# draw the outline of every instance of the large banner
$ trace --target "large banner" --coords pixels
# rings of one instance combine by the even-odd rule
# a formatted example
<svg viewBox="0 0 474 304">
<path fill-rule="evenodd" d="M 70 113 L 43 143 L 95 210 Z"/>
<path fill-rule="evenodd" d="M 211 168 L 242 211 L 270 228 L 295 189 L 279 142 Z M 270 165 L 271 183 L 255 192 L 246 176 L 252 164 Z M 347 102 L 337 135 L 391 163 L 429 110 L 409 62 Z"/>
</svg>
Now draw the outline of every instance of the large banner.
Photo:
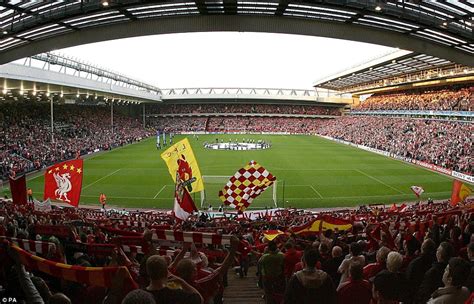
<svg viewBox="0 0 474 304">
<path fill-rule="evenodd" d="M 187 189 L 189 193 L 202 191 L 204 187 L 202 178 L 198 164 L 193 152 L 190 144 L 187 138 L 185 138 L 164 151 L 161 155 L 161 157 L 167 165 L 170 174 L 174 182 L 181 184 Z"/>
<path fill-rule="evenodd" d="M 16 178 L 11 176 L 9 178 L 10 188 L 13 201 L 16 204 L 27 204 L 26 181 L 25 175 Z"/>
<path fill-rule="evenodd" d="M 76 159 L 56 164 L 50 167 L 45 171 L 44 178 L 45 181 L 44 186 L 44 200 L 51 199 L 65 202 L 75 207 L 78 207 L 81 193 L 83 172 L 83 159 Z"/>
</svg>

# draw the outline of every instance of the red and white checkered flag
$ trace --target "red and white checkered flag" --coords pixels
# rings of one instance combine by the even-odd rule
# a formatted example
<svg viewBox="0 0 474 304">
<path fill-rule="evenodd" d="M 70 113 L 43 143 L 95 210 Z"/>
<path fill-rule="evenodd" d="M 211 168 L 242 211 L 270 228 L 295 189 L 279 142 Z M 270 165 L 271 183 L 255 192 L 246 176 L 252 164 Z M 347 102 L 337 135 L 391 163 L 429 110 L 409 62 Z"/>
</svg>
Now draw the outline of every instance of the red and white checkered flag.
<svg viewBox="0 0 474 304">
<path fill-rule="evenodd" d="M 223 203 L 232 207 L 233 207 L 239 211 L 244 211 L 250 205 L 254 198 L 258 197 L 262 193 L 270 186 L 271 186 L 276 179 L 270 172 L 256 162 L 252 160 L 248 165 L 238 170 L 230 179 L 224 187 L 219 193 L 219 196 Z"/>
</svg>

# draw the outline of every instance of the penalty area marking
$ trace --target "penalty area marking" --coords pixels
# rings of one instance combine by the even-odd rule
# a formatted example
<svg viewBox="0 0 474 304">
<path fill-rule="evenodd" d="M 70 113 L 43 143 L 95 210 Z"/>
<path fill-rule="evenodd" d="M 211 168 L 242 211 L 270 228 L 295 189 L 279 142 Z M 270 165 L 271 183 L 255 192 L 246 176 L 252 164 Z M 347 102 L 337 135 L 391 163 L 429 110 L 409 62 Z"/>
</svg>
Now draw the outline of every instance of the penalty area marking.
<svg viewBox="0 0 474 304">
<path fill-rule="evenodd" d="M 100 178 L 97 180 L 89 184 L 82 188 L 82 190 L 84 190 L 95 184 L 100 181 L 116 173 L 121 170 L 121 169 L 122 168 L 118 169 L 101 178 Z"/>
<path fill-rule="evenodd" d="M 323 198 L 323 196 L 312 186 L 314 185 L 310 185 L 310 187 L 322 200 Z"/>
<path fill-rule="evenodd" d="M 401 194 L 406 194 L 398 189 L 391 186 L 387 184 L 379 179 L 368 174 L 358 169 L 354 169 L 354 171 L 356 171 L 378 182 L 381 184 L 394 190 Z"/>
<path fill-rule="evenodd" d="M 153 198 L 154 199 L 156 199 L 159 194 L 164 190 L 167 185 L 164 185 L 157 193 Z"/>
</svg>

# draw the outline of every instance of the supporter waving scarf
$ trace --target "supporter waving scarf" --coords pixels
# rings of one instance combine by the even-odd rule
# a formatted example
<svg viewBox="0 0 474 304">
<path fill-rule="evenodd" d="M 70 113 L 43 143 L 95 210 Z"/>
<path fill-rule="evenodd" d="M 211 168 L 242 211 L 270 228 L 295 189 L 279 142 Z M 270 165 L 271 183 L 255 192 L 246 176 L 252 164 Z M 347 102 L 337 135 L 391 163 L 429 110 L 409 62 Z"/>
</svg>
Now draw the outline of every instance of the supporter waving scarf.
<svg viewBox="0 0 474 304">
<path fill-rule="evenodd" d="M 137 284 L 132 279 L 126 267 L 89 267 L 75 266 L 61 263 L 57 263 L 31 254 L 24 250 L 14 245 L 10 247 L 18 253 L 20 262 L 29 269 L 43 272 L 55 277 L 69 281 L 95 286 L 104 287 L 111 287 L 112 283 L 112 279 L 119 269 L 120 268 L 125 268 L 126 273 L 123 288 L 129 291 L 138 288 Z"/>
<path fill-rule="evenodd" d="M 143 234 L 139 232 L 130 231 L 118 229 L 111 227 L 103 226 L 99 226 L 99 228 L 107 232 L 112 233 L 117 235 L 126 236 L 142 236 Z"/>
<path fill-rule="evenodd" d="M 48 254 L 55 246 L 55 244 L 51 242 L 41 241 L 37 241 L 26 239 L 22 239 L 10 237 L 6 237 L 0 236 L 0 241 L 8 241 L 23 249 L 34 252 L 38 254 Z"/>
<path fill-rule="evenodd" d="M 54 236 L 61 238 L 67 238 L 71 236 L 72 236 L 71 228 L 67 226 L 63 225 L 35 225 L 34 227 L 34 231 L 36 234 Z"/>
</svg>

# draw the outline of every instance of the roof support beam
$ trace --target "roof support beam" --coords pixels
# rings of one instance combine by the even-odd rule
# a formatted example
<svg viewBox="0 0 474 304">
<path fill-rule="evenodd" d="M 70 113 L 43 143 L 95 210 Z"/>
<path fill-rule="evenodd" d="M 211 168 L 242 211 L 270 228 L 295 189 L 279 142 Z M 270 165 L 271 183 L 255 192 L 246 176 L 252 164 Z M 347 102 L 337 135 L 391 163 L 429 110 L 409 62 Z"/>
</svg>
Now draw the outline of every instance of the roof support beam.
<svg viewBox="0 0 474 304">
<path fill-rule="evenodd" d="M 276 11 L 275 14 L 277 16 L 282 16 L 283 14 L 286 10 L 288 6 L 288 0 L 280 0 Z"/>
<path fill-rule="evenodd" d="M 205 32 L 218 31 L 279 33 L 326 37 L 371 43 L 410 50 L 415 52 L 427 54 L 461 64 L 472 65 L 472 55 L 457 49 L 407 35 L 399 33 L 357 25 L 293 18 L 273 18 L 257 16 L 239 15 L 199 15 L 193 16 L 139 20 L 132 22 L 116 23 L 105 26 L 85 28 L 79 32 L 74 31 L 58 36 L 36 41 L 16 47 L 0 53 L 0 64 L 47 51 L 89 43 L 131 37 L 162 34 L 193 32 Z"/>
<path fill-rule="evenodd" d="M 224 8 L 224 10 L 225 14 L 232 15 L 236 15 L 237 13 L 237 0 L 223 0 Z"/>
</svg>

